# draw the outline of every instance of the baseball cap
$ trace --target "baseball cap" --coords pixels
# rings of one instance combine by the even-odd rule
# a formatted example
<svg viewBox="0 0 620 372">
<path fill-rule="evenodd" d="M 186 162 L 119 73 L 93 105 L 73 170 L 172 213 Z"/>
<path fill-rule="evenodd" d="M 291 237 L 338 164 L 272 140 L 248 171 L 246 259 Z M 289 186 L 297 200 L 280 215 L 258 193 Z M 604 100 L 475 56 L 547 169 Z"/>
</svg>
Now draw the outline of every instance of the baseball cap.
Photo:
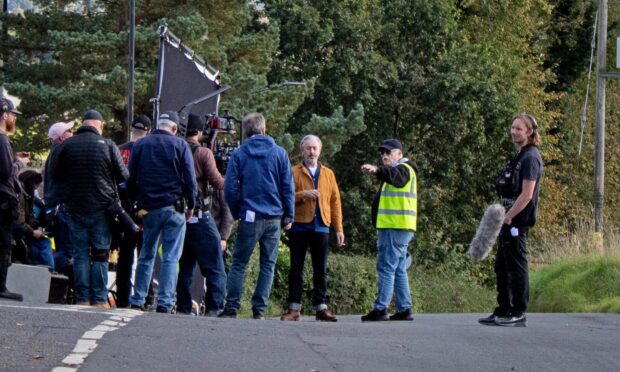
<svg viewBox="0 0 620 372">
<path fill-rule="evenodd" d="M 66 122 L 57 122 L 50 126 L 49 130 L 48 131 L 48 136 L 51 140 L 55 140 L 62 136 L 63 133 L 70 129 L 74 126 L 73 122 L 64 123 Z"/>
<path fill-rule="evenodd" d="M 1 100 L 0 98 L 0 109 L 2 113 L 6 112 L 10 112 L 16 115 L 22 115 L 22 113 L 16 109 L 14 104 L 10 99 L 6 98 L 2 98 Z"/>
<path fill-rule="evenodd" d="M 85 112 L 82 118 L 83 121 L 90 120 L 95 120 L 102 121 L 103 123 L 104 120 L 102 116 L 97 110 L 91 109 Z"/>
<path fill-rule="evenodd" d="M 140 115 L 135 118 L 134 119 L 131 125 L 133 128 L 141 130 L 148 131 L 150 128 L 152 123 L 149 117 L 145 115 Z"/>
<path fill-rule="evenodd" d="M 178 126 L 180 121 L 178 114 L 174 111 L 167 111 L 161 114 L 160 114 L 159 118 L 158 123 L 165 123 L 174 124 Z"/>
<path fill-rule="evenodd" d="M 384 141 L 383 142 L 378 148 L 379 151 L 384 150 L 389 150 L 398 149 L 402 151 L 403 147 L 400 141 L 396 139 L 388 139 Z"/>
</svg>

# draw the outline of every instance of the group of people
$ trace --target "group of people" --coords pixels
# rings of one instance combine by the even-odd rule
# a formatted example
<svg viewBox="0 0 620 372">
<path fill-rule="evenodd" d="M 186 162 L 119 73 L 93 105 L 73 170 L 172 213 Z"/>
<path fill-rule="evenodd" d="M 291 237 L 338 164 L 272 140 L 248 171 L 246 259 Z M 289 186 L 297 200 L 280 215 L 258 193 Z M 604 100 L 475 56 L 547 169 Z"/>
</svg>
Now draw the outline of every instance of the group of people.
<svg viewBox="0 0 620 372">
<path fill-rule="evenodd" d="M 72 261 L 75 303 L 109 308 L 107 276 L 112 223 L 123 221 L 124 210 L 142 227 L 138 230 L 124 222 L 117 273 L 117 306 L 144 310 L 148 300 L 158 248 L 161 259 L 158 281 L 156 311 L 162 313 L 190 313 L 192 309 L 191 287 L 196 265 L 206 280 L 205 315 L 235 319 L 240 308 L 246 269 L 257 242 L 260 250 L 260 268 L 251 302 L 253 319 L 264 319 L 272 284 L 282 230 L 287 230 L 290 259 L 288 309 L 280 318 L 284 321 L 300 320 L 303 289 L 303 269 L 307 251 L 311 254 L 313 273 L 313 305 L 318 321 L 338 321 L 327 305 L 327 260 L 330 229 L 334 230 L 339 247 L 345 244 L 340 193 L 334 172 L 319 161 L 322 147 L 321 138 L 307 134 L 300 142 L 302 161 L 292 167 L 285 150 L 266 134 L 265 118 L 259 113 L 248 114 L 242 121 L 244 142 L 230 157 L 224 178 L 218 170 L 212 150 L 200 145 L 200 137 L 205 124 L 200 116 L 189 115 L 185 138 L 179 136 L 180 122 L 178 114 L 172 111 L 161 113 L 154 131 L 147 116 L 139 116 L 132 122 L 131 141 L 119 147 L 103 137 L 104 119 L 97 110 L 87 110 L 83 116 L 81 125 L 73 135 L 72 123 L 55 123 L 48 132 L 53 145 L 45 165 L 44 177 L 25 189 L 27 194 L 44 180 L 43 210 L 54 222 L 56 253 L 52 263 L 59 267 Z M 383 165 L 363 164 L 360 171 L 375 176 L 380 184 L 372 205 L 372 221 L 378 231 L 377 296 L 371 311 L 361 321 L 413 320 L 412 304 L 407 271 L 407 250 L 417 228 L 417 164 L 405 157 L 401 141 L 388 138 L 378 148 Z M 519 153 L 501 174 L 499 192 L 507 210 L 496 266 L 499 306 L 489 318 L 480 319 L 481 323 L 508 325 L 524 322 L 527 303 L 527 232 L 535 222 L 542 163 L 538 149 L 540 141 L 535 118 L 524 113 L 513 118 L 511 134 Z M 15 117 L 20 114 L 10 100 L 3 98 L 0 124 L 0 297 L 19 300 L 20 296 L 9 291 L 5 285 L 12 249 L 11 226 L 19 216 L 15 216 L 18 166 L 7 136 L 15 131 Z M 229 273 L 224 270 L 223 252 L 234 221 L 239 221 Z M 131 270 L 136 247 L 139 251 L 132 294 Z M 396 312 L 389 317 L 388 308 L 394 295 Z M 36 237 L 35 228 L 27 233 Z"/>
</svg>

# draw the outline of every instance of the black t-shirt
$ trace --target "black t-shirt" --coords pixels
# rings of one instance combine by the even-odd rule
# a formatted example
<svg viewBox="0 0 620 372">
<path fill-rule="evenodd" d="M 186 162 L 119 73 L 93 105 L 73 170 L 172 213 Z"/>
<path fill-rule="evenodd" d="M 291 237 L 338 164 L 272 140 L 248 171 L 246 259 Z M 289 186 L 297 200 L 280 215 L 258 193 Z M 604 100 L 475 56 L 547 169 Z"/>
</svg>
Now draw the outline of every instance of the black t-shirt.
<svg viewBox="0 0 620 372">
<path fill-rule="evenodd" d="M 532 199 L 528 204 L 512 221 L 512 225 L 517 226 L 533 226 L 537 220 L 538 198 L 540 187 L 540 182 L 543 170 L 542 158 L 537 147 L 533 146 L 526 146 L 511 160 L 508 162 L 500 175 L 497 187 L 499 195 L 503 200 L 508 200 L 513 202 L 522 193 L 522 185 L 524 180 L 536 181 L 536 183 Z M 508 210 L 512 203 L 504 204 Z"/>
</svg>

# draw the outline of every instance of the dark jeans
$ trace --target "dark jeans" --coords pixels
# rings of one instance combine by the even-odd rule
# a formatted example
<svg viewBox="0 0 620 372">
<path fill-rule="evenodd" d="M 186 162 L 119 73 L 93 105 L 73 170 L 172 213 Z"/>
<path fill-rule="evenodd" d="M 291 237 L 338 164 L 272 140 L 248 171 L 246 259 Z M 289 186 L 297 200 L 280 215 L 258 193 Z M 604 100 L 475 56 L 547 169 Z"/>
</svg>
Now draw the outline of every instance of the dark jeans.
<svg viewBox="0 0 620 372">
<path fill-rule="evenodd" d="M 103 304 L 108 302 L 107 278 L 108 272 L 108 259 L 111 237 L 108 217 L 105 211 L 88 214 L 70 214 L 68 220 L 74 249 L 73 253 L 74 259 L 73 265 L 76 302 L 83 302 L 90 301 L 91 304 Z"/>
<path fill-rule="evenodd" d="M 180 269 L 177 285 L 177 312 L 189 314 L 192 309 L 191 284 L 194 277 L 195 268 L 197 262 L 202 275 L 206 278 L 207 288 L 205 299 L 205 307 L 206 311 L 223 309 L 226 280 L 226 276 L 221 249 L 221 238 L 213 219 L 209 213 L 205 213 L 196 223 L 188 223 L 186 233 L 182 255 L 179 262 Z"/>
<path fill-rule="evenodd" d="M 327 280 L 328 233 L 309 232 L 289 232 L 290 255 L 291 265 L 288 279 L 289 283 L 289 306 L 293 304 L 292 308 L 298 307 L 295 305 L 301 305 L 303 289 L 303 271 L 306 254 L 309 246 L 313 269 L 313 304 L 316 305 L 326 304 Z"/>
<path fill-rule="evenodd" d="M 498 306 L 493 313 L 498 316 L 521 315 L 526 311 L 529 299 L 528 254 L 526 246 L 529 228 L 525 227 L 520 227 L 517 236 L 512 236 L 510 231 L 511 227 L 507 225 L 503 225 L 499 238 L 499 246 L 495 266 L 497 285 L 497 298 Z"/>
<path fill-rule="evenodd" d="M 70 264 L 73 257 L 73 249 L 74 249 L 71 238 L 68 222 L 68 216 L 63 204 L 58 209 L 58 213 L 52 217 L 54 220 L 54 241 L 55 245 L 54 262 L 54 267 L 56 271 L 63 272 L 65 267 Z M 53 210 L 48 212 L 52 214 Z"/>
</svg>

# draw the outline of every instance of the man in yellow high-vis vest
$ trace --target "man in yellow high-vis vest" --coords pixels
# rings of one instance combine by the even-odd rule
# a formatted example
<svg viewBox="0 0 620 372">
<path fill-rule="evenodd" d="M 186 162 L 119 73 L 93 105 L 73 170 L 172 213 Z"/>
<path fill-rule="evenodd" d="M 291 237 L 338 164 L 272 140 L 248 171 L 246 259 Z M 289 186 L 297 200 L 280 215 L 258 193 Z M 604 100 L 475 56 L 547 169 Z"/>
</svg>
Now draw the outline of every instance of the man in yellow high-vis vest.
<svg viewBox="0 0 620 372">
<path fill-rule="evenodd" d="M 388 139 L 383 142 L 379 149 L 384 166 L 365 164 L 361 167 L 362 172 L 369 174 L 374 174 L 381 183 L 372 206 L 373 225 L 378 229 L 377 245 L 379 253 L 376 266 L 378 275 L 378 293 L 372 309 L 367 315 L 362 316 L 362 321 L 374 321 L 397 320 L 413 321 L 412 304 L 407 272 L 406 273 L 407 248 L 415 233 L 417 216 L 417 165 L 403 156 L 403 150 L 401 142 L 396 139 Z M 388 317 L 387 310 L 394 292 L 397 313 Z"/>
</svg>

